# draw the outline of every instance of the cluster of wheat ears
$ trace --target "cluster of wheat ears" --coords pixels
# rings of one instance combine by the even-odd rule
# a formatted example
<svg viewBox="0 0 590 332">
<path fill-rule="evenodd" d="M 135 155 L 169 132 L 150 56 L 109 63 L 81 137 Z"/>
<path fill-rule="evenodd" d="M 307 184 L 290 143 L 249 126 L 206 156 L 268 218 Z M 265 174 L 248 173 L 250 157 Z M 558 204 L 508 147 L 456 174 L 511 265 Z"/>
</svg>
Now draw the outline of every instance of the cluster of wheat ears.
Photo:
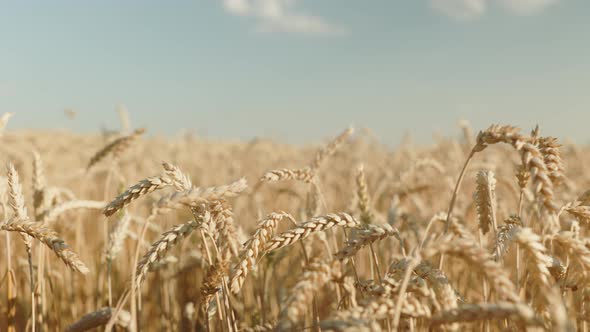
<svg viewBox="0 0 590 332">
<path fill-rule="evenodd" d="M 4 219 L 0 224 L 5 255 L 0 258 L 1 298 L 0 331 L 164 330 L 169 331 L 329 331 L 518 330 L 587 331 L 590 320 L 590 192 L 583 193 L 590 180 L 584 148 L 543 136 L 537 126 L 529 135 L 512 126 L 493 125 L 475 135 L 465 122 L 461 138 L 438 138 L 428 147 L 405 141 L 394 149 L 378 144 L 368 131 L 353 133 L 351 127 L 321 147 L 295 146 L 259 139 L 241 143 L 215 142 L 186 135 L 172 138 L 145 137 L 143 128 L 116 136 L 80 135 L 63 132 L 4 132 L 1 152 L 7 163 L 5 177 L 0 178 L 0 202 Z"/>
</svg>

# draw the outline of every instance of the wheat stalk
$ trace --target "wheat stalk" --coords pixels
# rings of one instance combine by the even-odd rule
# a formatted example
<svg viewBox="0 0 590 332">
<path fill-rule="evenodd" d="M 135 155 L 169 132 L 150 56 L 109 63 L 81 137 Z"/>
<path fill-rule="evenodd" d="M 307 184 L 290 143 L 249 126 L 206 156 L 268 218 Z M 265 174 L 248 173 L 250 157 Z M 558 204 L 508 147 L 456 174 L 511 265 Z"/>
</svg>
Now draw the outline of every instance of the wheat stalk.
<svg viewBox="0 0 590 332">
<path fill-rule="evenodd" d="M 561 145 L 558 143 L 556 138 L 552 137 L 541 137 L 538 142 L 538 145 L 548 171 L 548 176 L 554 185 L 560 184 L 565 176 L 564 173 L 564 167 L 561 155 L 560 149 Z"/>
<path fill-rule="evenodd" d="M 145 128 L 141 128 L 135 130 L 131 135 L 125 136 L 119 138 L 110 143 L 94 154 L 91 158 L 87 166 L 86 170 L 89 170 L 95 165 L 103 159 L 112 154 L 114 159 L 118 159 L 129 147 L 132 143 L 134 141 L 145 132 Z"/>
<path fill-rule="evenodd" d="M 279 212 L 270 214 L 258 224 L 257 228 L 253 236 L 245 243 L 241 253 L 239 261 L 234 267 L 231 278 L 231 288 L 233 293 L 238 293 L 242 287 L 248 273 L 254 266 L 261 252 L 263 252 L 265 246 L 272 236 L 276 228 L 279 221 L 284 218 L 294 219 L 290 215 L 284 212 Z"/>
<path fill-rule="evenodd" d="M 144 179 L 137 183 L 118 196 L 104 207 L 103 214 L 108 217 L 115 213 L 137 199 L 152 192 L 172 185 L 173 183 L 171 179 L 167 177 L 157 176 Z"/>
<path fill-rule="evenodd" d="M 275 182 L 292 180 L 296 180 L 301 181 L 305 183 L 311 183 L 313 180 L 315 175 L 310 168 L 306 167 L 301 169 L 278 169 L 267 171 L 260 179 L 261 182 Z"/>
<path fill-rule="evenodd" d="M 45 206 L 46 196 L 45 190 L 47 185 L 44 173 L 44 168 L 42 160 L 38 152 L 33 150 L 32 152 L 33 156 L 33 206 L 35 210 L 35 217 L 38 221 L 42 218 L 39 214 L 43 209 L 48 208 Z"/>
<path fill-rule="evenodd" d="M 519 303 L 499 302 L 497 303 L 488 303 L 464 304 L 456 308 L 444 311 L 437 314 L 430 318 L 430 326 L 434 327 L 445 324 L 449 324 L 461 322 L 470 322 L 488 320 L 498 320 L 507 319 L 516 320 L 525 324 L 525 326 L 542 326 L 542 321 L 535 313 L 532 309 L 524 304 Z"/>
<path fill-rule="evenodd" d="M 6 126 L 9 120 L 14 114 L 15 113 L 9 112 L 4 112 L 0 118 L 0 136 L 4 131 Z"/>
<path fill-rule="evenodd" d="M 328 283 L 332 277 L 332 271 L 339 268 L 338 261 L 330 264 L 319 261 L 317 262 L 311 262 L 305 269 L 303 273 L 297 282 L 289 292 L 289 296 L 282 307 L 284 308 L 279 326 L 288 326 L 299 321 L 308 310 L 312 301 L 314 294 L 321 289 L 324 285 Z"/>
<path fill-rule="evenodd" d="M 466 261 L 467 264 L 476 269 L 485 276 L 488 282 L 493 286 L 500 300 L 507 300 L 511 302 L 519 302 L 520 300 L 515 287 L 506 272 L 497 262 L 493 261 L 492 256 L 479 247 L 475 242 L 467 239 L 455 239 L 451 236 L 445 236 L 429 247 L 423 249 L 422 256 L 426 258 L 439 254 L 450 254 Z"/>
<path fill-rule="evenodd" d="M 106 251 L 106 256 L 109 261 L 113 261 L 121 251 L 123 247 L 123 244 L 127 236 L 130 223 L 132 217 L 125 211 L 121 217 L 118 220 L 113 229 L 109 235 L 109 240 Z"/>
<path fill-rule="evenodd" d="M 325 160 L 336 152 L 339 146 L 352 135 L 354 131 L 352 127 L 346 129 L 323 148 L 318 151 L 314 159 L 311 164 L 311 169 L 318 169 Z"/>
<path fill-rule="evenodd" d="M 520 246 L 525 252 L 529 259 L 528 261 L 531 268 L 531 271 L 535 279 L 539 280 L 544 287 L 551 287 L 550 280 L 551 282 L 551 274 L 549 269 L 553 264 L 553 260 L 546 254 L 547 250 L 543 244 L 542 245 L 541 237 L 528 228 L 514 227 L 510 232 L 509 238 L 520 245 Z"/>
<path fill-rule="evenodd" d="M 342 260 L 354 256 L 359 250 L 372 244 L 390 237 L 395 237 L 401 243 L 403 243 L 398 230 L 388 224 L 375 225 L 369 224 L 366 229 L 361 229 L 357 234 L 358 238 L 354 239 L 348 241 L 345 247 L 335 254 L 336 259 Z"/>
<path fill-rule="evenodd" d="M 223 279 L 227 274 L 229 264 L 228 260 L 220 257 L 215 264 L 210 267 L 203 281 L 200 292 L 202 297 L 202 303 L 207 304 L 211 301 L 212 297 L 220 291 L 221 284 Z"/>
<path fill-rule="evenodd" d="M 273 251 L 290 245 L 298 241 L 308 237 L 314 233 L 327 230 L 335 226 L 339 226 L 349 228 L 355 228 L 359 226 L 359 222 L 347 213 L 338 213 L 336 214 L 332 213 L 327 215 L 313 218 L 306 222 L 305 222 L 290 230 L 282 233 L 270 240 L 266 246 L 264 251 Z"/>
<path fill-rule="evenodd" d="M 364 303 L 357 307 L 344 311 L 338 312 L 335 318 L 346 319 L 373 320 L 380 320 L 393 317 L 396 313 L 396 303 L 394 299 L 386 298 L 378 298 Z M 431 316 L 431 311 L 429 307 L 414 296 L 409 295 L 402 301 L 401 314 L 402 317 L 407 317 L 422 318 Z"/>
<path fill-rule="evenodd" d="M 577 264 L 568 268 L 571 272 L 570 273 L 578 272 L 582 276 L 584 284 L 588 282 L 588 271 L 590 271 L 590 248 L 586 247 L 585 243 L 576 237 L 575 233 L 566 231 L 552 235 L 550 238 L 553 243 L 557 244 L 563 248 L 565 252 L 569 253 L 569 258 Z"/>
<path fill-rule="evenodd" d="M 361 213 L 361 218 L 360 218 L 363 223 L 370 224 L 373 220 L 374 216 L 371 210 L 371 206 L 366 180 L 364 169 L 364 167 L 362 164 L 357 167 L 357 174 L 356 178 L 358 201 L 358 206 Z"/>
<path fill-rule="evenodd" d="M 43 243 L 48 247 L 70 268 L 75 271 L 85 274 L 90 271 L 78 257 L 78 255 L 68 248 L 67 244 L 62 239 L 58 237 L 56 233 L 44 227 L 39 223 L 16 219 L 11 219 L 11 220 L 0 225 L 0 229 L 6 231 L 23 233 L 34 238 Z"/>
<path fill-rule="evenodd" d="M 185 223 L 175 226 L 168 231 L 164 232 L 158 240 L 152 244 L 148 251 L 139 262 L 136 268 L 137 272 L 136 275 L 135 284 L 138 289 L 141 285 L 141 282 L 144 280 L 152 265 L 164 257 L 168 251 L 174 247 L 178 242 L 188 236 L 197 228 L 198 224 L 195 220 L 191 220 Z"/>
<path fill-rule="evenodd" d="M 548 212 L 553 213 L 557 212 L 557 207 L 553 201 L 553 184 L 549 176 L 549 172 L 546 165 L 542 154 L 538 147 L 530 143 L 522 142 L 518 142 L 516 146 L 515 146 L 517 150 L 521 150 L 522 161 L 527 170 L 531 175 L 531 179 L 535 193 L 541 194 L 542 205 L 546 208 Z"/>
<path fill-rule="evenodd" d="M 87 314 L 83 316 L 76 322 L 68 326 L 65 330 L 67 332 L 81 332 L 86 331 L 100 327 L 106 325 L 109 320 L 111 319 L 115 309 L 109 307 L 105 307 L 95 311 Z M 127 328 L 130 324 L 131 317 L 128 311 L 120 311 L 116 317 L 116 323 L 119 327 L 123 328 Z"/>
<path fill-rule="evenodd" d="M 25 206 L 24 196 L 20 182 L 18 173 L 15 168 L 13 164 L 9 162 L 7 165 L 8 185 L 9 191 L 9 204 L 13 211 L 14 215 L 17 220 L 27 220 L 28 218 L 27 210 Z M 32 241 L 31 237 L 26 234 L 21 233 L 22 238 L 29 254 L 31 251 Z"/>
<path fill-rule="evenodd" d="M 452 309 L 457 307 L 459 301 L 459 297 L 457 291 L 452 286 L 447 276 L 442 271 L 435 268 L 425 262 L 421 262 L 414 270 L 416 274 L 426 280 L 434 292 L 437 299 L 444 310 Z"/>
<path fill-rule="evenodd" d="M 477 175 L 476 182 L 477 186 L 476 187 L 475 199 L 477 210 L 479 227 L 484 235 L 493 227 L 495 231 L 496 207 L 496 201 L 495 192 L 496 180 L 493 172 L 489 171 L 480 171 Z"/>
<path fill-rule="evenodd" d="M 576 202 L 571 202 L 565 205 L 562 210 L 567 212 L 573 216 L 581 223 L 586 225 L 590 224 L 590 206 L 584 205 L 579 201 L 574 201 Z"/>
</svg>

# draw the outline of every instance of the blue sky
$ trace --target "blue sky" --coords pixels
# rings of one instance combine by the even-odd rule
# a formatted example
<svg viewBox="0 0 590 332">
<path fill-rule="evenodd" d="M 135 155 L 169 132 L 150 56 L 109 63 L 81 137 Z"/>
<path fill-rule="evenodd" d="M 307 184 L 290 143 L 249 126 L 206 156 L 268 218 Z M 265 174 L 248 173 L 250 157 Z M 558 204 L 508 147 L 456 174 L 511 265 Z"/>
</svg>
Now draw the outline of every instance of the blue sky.
<svg viewBox="0 0 590 332">
<path fill-rule="evenodd" d="M 334 134 L 349 125 L 371 128 L 384 142 L 395 143 L 408 131 L 420 141 L 429 140 L 433 132 L 454 136 L 458 119 L 469 119 L 477 130 L 493 122 L 516 124 L 528 129 L 538 122 L 545 133 L 584 142 L 590 141 L 587 125 L 590 118 L 590 19 L 590 0 L 213 0 L 171 1 L 138 0 L 0 1 L 0 111 L 14 112 L 9 128 L 67 128 L 79 131 L 97 131 L 102 126 L 117 127 L 116 105 L 127 105 L 134 126 L 146 126 L 150 132 L 172 134 L 188 128 L 211 137 L 244 138 L 267 136 L 295 142 L 316 140 Z M 73 122 L 64 116 L 65 107 L 79 112 Z"/>
</svg>

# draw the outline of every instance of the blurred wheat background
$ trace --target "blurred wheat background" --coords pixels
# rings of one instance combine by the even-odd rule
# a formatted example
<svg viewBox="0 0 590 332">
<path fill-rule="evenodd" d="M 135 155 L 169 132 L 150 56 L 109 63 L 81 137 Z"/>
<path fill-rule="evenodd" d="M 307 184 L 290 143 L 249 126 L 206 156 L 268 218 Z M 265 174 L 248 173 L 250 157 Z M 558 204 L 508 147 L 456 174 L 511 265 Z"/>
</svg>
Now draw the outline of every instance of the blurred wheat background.
<svg viewBox="0 0 590 332">
<path fill-rule="evenodd" d="M 492 126 L 476 134 L 467 122 L 461 122 L 456 137 L 442 138 L 427 146 L 407 142 L 394 149 L 383 146 L 366 130 L 354 132 L 352 128 L 311 146 L 286 145 L 263 139 L 232 143 L 216 142 L 188 135 L 176 138 L 151 136 L 141 129 L 94 135 L 52 131 L 4 131 L 2 138 L 3 161 L 8 162 L 0 197 L 4 217 L 2 243 L 1 326 L 3 330 L 82 331 L 93 329 L 215 331 L 318 330 L 322 331 L 459 329 L 486 330 L 586 330 L 590 316 L 588 286 L 590 267 L 589 208 L 586 147 L 560 143 L 537 127 L 529 134 L 510 126 Z"/>
</svg>

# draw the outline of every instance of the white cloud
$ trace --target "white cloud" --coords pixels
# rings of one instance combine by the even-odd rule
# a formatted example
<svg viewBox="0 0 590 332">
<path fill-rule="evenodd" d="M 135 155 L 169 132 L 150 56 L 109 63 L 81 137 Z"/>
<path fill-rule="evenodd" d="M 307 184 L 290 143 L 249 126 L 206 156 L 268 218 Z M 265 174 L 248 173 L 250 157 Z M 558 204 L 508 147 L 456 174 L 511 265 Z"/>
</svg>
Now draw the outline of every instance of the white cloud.
<svg viewBox="0 0 590 332">
<path fill-rule="evenodd" d="M 500 5 L 505 9 L 512 13 L 522 15 L 528 15 L 535 14 L 547 8 L 552 5 L 556 4 L 559 0 L 499 0 Z"/>
<path fill-rule="evenodd" d="M 240 0 L 225 0 L 224 5 L 225 9 L 231 13 L 238 15 L 247 15 L 250 9 L 250 5 L 248 1 Z"/>
<path fill-rule="evenodd" d="M 560 0 L 430 0 L 431 7 L 435 10 L 454 19 L 465 21 L 474 20 L 486 14 L 491 4 L 496 4 L 511 14 L 520 15 L 531 15 L 536 14 L 557 3 Z"/>
<path fill-rule="evenodd" d="M 487 0 L 431 0 L 431 5 L 433 9 L 446 15 L 452 18 L 459 20 L 472 20 L 477 18 L 483 15 L 487 9 Z"/>
<path fill-rule="evenodd" d="M 257 18 L 257 31 L 268 32 L 288 32 L 310 34 L 330 35 L 343 34 L 345 30 L 332 24 L 327 22 L 322 18 L 306 14 L 293 12 L 293 8 L 298 0 L 223 0 L 223 4 L 226 11 L 233 15 Z"/>
</svg>

